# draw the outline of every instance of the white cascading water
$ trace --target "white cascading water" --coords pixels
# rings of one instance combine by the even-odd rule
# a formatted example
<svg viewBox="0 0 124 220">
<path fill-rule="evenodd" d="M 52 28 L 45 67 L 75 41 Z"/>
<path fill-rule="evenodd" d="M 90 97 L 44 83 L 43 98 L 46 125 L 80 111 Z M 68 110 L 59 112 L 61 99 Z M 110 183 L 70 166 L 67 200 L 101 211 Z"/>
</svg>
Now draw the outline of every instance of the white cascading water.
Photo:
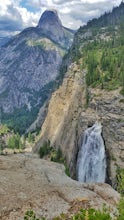
<svg viewBox="0 0 124 220">
<path fill-rule="evenodd" d="M 105 182 L 106 172 L 106 161 L 105 148 L 103 139 L 101 135 L 102 129 L 102 127 L 100 123 L 96 122 L 92 127 L 87 129 L 84 134 L 83 143 L 80 149 L 78 154 L 77 167 L 77 178 L 79 182 L 95 183 L 99 182 L 100 183 Z"/>
</svg>

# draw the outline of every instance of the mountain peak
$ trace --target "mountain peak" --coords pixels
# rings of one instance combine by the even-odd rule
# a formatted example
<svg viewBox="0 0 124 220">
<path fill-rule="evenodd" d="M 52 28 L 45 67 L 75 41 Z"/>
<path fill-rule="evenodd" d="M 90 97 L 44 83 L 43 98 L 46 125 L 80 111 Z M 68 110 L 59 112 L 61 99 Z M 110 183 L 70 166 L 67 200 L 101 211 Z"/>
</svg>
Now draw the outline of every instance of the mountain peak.
<svg viewBox="0 0 124 220">
<path fill-rule="evenodd" d="M 57 11 L 54 9 L 50 9 L 52 10 L 48 10 L 44 11 L 40 18 L 37 28 L 41 31 L 42 35 L 43 34 L 48 38 L 55 42 L 59 43 L 62 47 L 66 48 L 70 46 L 72 42 L 73 36 L 73 34 L 71 30 L 64 27 L 62 24 L 61 20 L 59 18 Z"/>
<path fill-rule="evenodd" d="M 60 26 L 61 28 L 62 24 L 58 16 L 58 14 L 56 10 L 54 9 L 50 9 L 52 10 L 48 10 L 44 11 L 44 12 L 41 16 L 38 24 L 38 28 L 44 28 L 42 29 L 47 28 L 48 30 L 48 26 L 57 26 L 59 27 Z"/>
</svg>

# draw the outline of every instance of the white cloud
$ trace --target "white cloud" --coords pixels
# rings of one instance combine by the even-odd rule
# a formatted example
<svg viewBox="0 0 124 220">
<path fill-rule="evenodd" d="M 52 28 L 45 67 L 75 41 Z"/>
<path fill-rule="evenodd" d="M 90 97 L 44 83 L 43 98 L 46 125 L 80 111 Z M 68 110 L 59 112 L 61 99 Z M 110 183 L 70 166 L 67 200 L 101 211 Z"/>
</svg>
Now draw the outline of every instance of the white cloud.
<svg viewBox="0 0 124 220">
<path fill-rule="evenodd" d="M 5 33 L 5 31 L 10 32 L 18 31 L 30 26 L 35 26 L 37 25 L 41 15 L 42 14 L 44 10 L 51 8 L 55 8 L 58 12 L 60 18 L 64 26 L 74 29 L 76 29 L 83 25 L 89 20 L 95 17 L 97 17 L 104 13 L 106 11 L 110 10 L 115 6 L 120 5 L 118 4 L 122 1 L 120 0 L 15 0 L 0 0 L 0 29 L 1 33 Z M 30 8 L 34 9 L 35 10 L 30 10 Z"/>
<path fill-rule="evenodd" d="M 70 8 L 66 7 L 64 8 L 63 8 L 60 10 L 61 14 L 65 15 L 63 14 L 69 14 L 71 10 Z"/>
<path fill-rule="evenodd" d="M 21 0 L 15 0 L 17 1 L 11 0 L 2 0 L 4 1 L 0 1 L 0 36 L 2 36 L 4 32 L 6 37 L 7 36 L 10 35 L 7 33 L 10 33 L 11 36 L 13 31 L 13 33 L 15 33 L 27 27 L 32 26 L 36 26 L 39 18 L 40 17 L 40 13 L 38 12 L 32 13 L 34 12 L 27 11 L 29 10 L 20 5 Z"/>
<path fill-rule="evenodd" d="M 23 24 L 23 26 L 24 28 L 30 26 L 36 26 L 37 24 L 38 18 L 39 20 L 40 13 L 34 13 L 27 10 L 26 8 L 22 7 L 16 7 L 17 10 L 21 17 Z"/>
<path fill-rule="evenodd" d="M 110 10 L 114 7 L 112 6 L 117 6 L 122 1 L 120 0 L 77 0 L 43 0 L 45 1 L 39 0 L 30 0 L 30 6 L 31 4 L 34 6 L 41 9 L 41 12 L 46 9 L 53 8 L 57 9 L 57 10 L 62 21 L 63 25 L 73 29 L 76 29 L 80 27 L 78 26 L 84 25 L 88 20 L 99 16 L 105 12 Z"/>
</svg>

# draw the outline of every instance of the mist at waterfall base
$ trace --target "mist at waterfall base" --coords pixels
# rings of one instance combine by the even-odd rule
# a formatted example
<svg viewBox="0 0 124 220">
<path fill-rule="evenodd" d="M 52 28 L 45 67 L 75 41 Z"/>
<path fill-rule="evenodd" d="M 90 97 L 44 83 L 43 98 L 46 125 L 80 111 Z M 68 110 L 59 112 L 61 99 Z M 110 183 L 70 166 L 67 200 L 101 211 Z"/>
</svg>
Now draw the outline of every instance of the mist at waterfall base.
<svg viewBox="0 0 124 220">
<path fill-rule="evenodd" d="M 83 142 L 80 149 L 78 154 L 77 167 L 77 179 L 79 182 L 94 183 L 101 183 L 105 182 L 106 174 L 106 161 L 105 148 L 103 139 L 101 135 L 102 129 L 102 127 L 100 123 L 96 122 L 93 126 L 87 129 L 84 133 Z"/>
</svg>

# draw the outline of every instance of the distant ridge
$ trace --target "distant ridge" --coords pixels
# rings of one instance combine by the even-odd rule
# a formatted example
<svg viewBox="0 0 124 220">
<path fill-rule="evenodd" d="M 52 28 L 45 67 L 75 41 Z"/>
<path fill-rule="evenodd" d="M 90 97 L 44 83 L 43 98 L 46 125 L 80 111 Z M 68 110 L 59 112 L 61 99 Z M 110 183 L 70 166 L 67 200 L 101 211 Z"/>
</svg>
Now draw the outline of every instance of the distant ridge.
<svg viewBox="0 0 124 220">
<path fill-rule="evenodd" d="M 56 78 L 59 74 L 59 68 L 61 64 L 63 56 L 71 45 L 73 40 L 74 32 L 62 26 L 62 24 L 58 16 L 57 11 L 53 10 L 46 10 L 41 17 L 37 26 L 24 29 L 22 32 L 15 36 L 4 45 L 2 46 L 0 56 L 0 111 L 2 112 L 1 117 L 2 123 L 6 123 L 10 126 L 23 133 L 29 125 L 34 121 L 39 110 L 39 109 L 50 96 L 55 86 L 55 82 Z"/>
<path fill-rule="evenodd" d="M 106 12 L 101 16 L 99 18 L 95 18 L 88 22 L 86 26 L 84 27 L 86 27 L 90 28 L 88 27 L 98 26 L 96 27 L 101 26 L 112 25 L 116 25 L 120 23 L 122 20 L 124 23 L 124 2 L 122 1 L 120 5 L 118 7 L 114 7 L 112 11 L 110 12 Z"/>
</svg>

